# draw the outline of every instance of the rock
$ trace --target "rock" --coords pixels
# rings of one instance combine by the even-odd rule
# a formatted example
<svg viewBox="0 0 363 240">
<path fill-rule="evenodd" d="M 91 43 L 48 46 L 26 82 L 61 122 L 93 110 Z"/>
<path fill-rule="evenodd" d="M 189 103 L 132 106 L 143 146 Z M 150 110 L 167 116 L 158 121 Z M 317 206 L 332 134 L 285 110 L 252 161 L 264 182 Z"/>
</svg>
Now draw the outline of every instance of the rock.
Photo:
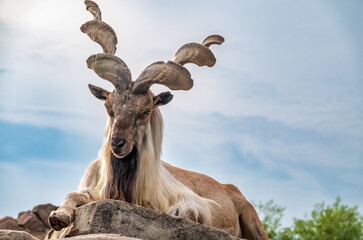
<svg viewBox="0 0 363 240">
<path fill-rule="evenodd" d="M 23 228 L 19 226 L 16 220 L 10 217 L 5 217 L 1 219 L 0 220 L 0 229 L 18 230 L 24 230 Z"/>
<path fill-rule="evenodd" d="M 41 204 L 43 205 L 38 205 L 34 207 L 32 211 L 24 211 L 19 213 L 17 220 L 10 217 L 5 217 L 0 220 L 0 229 L 18 230 L 25 231 L 30 233 L 34 236 L 40 239 L 44 239 L 45 235 L 50 229 L 47 220 L 49 215 L 51 211 L 57 209 L 57 207 L 51 204 Z"/>
<path fill-rule="evenodd" d="M 38 239 L 27 232 L 23 231 L 7 230 L 0 230 L 0 240 L 38 240 Z"/>
<path fill-rule="evenodd" d="M 43 232 L 46 230 L 46 226 L 44 225 L 40 219 L 38 219 L 36 215 L 31 211 L 26 211 L 28 212 L 24 212 L 20 213 L 17 221 L 19 226 L 23 227 L 23 228 L 27 229 L 31 232 Z"/>
<path fill-rule="evenodd" d="M 38 205 L 34 207 L 32 211 L 42 222 L 47 228 L 50 228 L 48 221 L 48 218 L 51 212 L 52 211 L 57 209 L 57 207 L 51 204 L 41 204 L 43 205 Z"/>
<path fill-rule="evenodd" d="M 103 200 L 90 203 L 75 209 L 74 220 L 69 227 L 58 231 L 51 230 L 45 239 L 71 238 L 77 236 L 83 236 L 93 234 L 113 234 L 142 239 L 147 240 L 155 239 L 159 240 L 166 239 L 181 239 L 186 240 L 203 239 L 207 240 L 222 239 L 239 239 L 217 229 L 208 227 L 192 221 L 178 217 L 154 211 L 154 210 L 130 204 L 122 201 L 112 200 Z M 116 238 L 104 238 L 107 239 L 118 239 Z"/>
<path fill-rule="evenodd" d="M 78 236 L 74 237 L 66 238 L 62 238 L 62 240 L 72 240 L 70 239 L 79 240 L 116 240 L 139 240 L 141 239 L 125 237 L 120 235 L 114 234 L 89 234 L 87 235 Z"/>
</svg>

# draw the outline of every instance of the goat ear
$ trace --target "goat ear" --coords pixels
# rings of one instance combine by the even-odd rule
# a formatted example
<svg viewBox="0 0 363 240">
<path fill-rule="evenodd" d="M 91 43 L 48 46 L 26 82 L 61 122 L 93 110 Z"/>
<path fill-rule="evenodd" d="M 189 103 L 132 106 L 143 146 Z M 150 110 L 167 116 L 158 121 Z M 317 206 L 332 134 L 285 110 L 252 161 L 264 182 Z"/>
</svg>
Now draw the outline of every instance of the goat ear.
<svg viewBox="0 0 363 240">
<path fill-rule="evenodd" d="M 106 90 L 99 87 L 95 86 L 91 84 L 88 84 L 88 86 L 92 94 L 97 98 L 104 101 L 108 98 L 107 97 L 110 93 L 110 92 Z"/>
<path fill-rule="evenodd" d="M 153 96 L 154 108 L 155 108 L 159 106 L 165 105 L 170 102 L 173 98 L 173 95 L 168 91 L 169 92 L 165 92 L 161 93 L 158 95 L 154 97 Z"/>
</svg>

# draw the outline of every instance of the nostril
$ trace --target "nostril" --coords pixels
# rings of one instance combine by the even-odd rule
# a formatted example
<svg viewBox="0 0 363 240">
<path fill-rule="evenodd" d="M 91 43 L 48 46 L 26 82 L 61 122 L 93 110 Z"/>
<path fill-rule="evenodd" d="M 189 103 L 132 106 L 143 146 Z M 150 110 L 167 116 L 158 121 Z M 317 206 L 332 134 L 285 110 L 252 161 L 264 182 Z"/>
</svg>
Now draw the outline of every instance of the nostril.
<svg viewBox="0 0 363 240">
<path fill-rule="evenodd" d="M 125 141 L 122 140 L 118 142 L 117 146 L 121 148 L 123 145 L 124 147 Z"/>
<path fill-rule="evenodd" d="M 111 143 L 113 147 L 119 147 L 120 148 L 124 146 L 125 142 L 124 140 L 119 140 L 113 139 L 112 138 Z"/>
</svg>

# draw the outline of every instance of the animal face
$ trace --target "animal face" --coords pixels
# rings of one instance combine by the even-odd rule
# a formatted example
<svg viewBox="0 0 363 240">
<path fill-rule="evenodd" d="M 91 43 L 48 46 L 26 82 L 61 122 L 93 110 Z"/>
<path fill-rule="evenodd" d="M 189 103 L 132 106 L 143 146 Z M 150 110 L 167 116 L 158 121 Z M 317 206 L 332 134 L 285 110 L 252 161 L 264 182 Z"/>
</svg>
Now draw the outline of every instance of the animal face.
<svg viewBox="0 0 363 240">
<path fill-rule="evenodd" d="M 106 90 L 90 85 L 91 92 L 99 99 L 105 101 L 105 107 L 110 119 L 111 134 L 110 139 L 110 148 L 113 154 L 118 158 L 123 158 L 129 155 L 134 148 L 136 146 L 141 143 L 142 139 L 146 132 L 147 127 L 150 121 L 151 114 L 154 109 L 171 101 L 173 96 L 168 92 L 164 92 L 156 96 L 155 97 L 151 91 L 141 94 L 133 94 L 131 89 L 131 87 L 121 92 L 121 91 L 116 90 L 110 93 Z"/>
<path fill-rule="evenodd" d="M 212 35 L 206 38 L 202 44 L 194 43 L 184 44 L 176 53 L 173 61 L 158 61 L 148 66 L 139 76 L 135 81 L 132 81 L 131 73 L 125 62 L 114 55 L 117 41 L 116 34 L 110 26 L 99 20 L 100 16 L 96 5 L 91 5 L 97 9 L 90 8 L 94 14 L 95 19 L 88 22 L 81 26 L 81 30 L 89 35 L 94 41 L 99 42 L 105 52 L 92 55 L 86 61 L 87 67 L 91 69 L 100 77 L 111 82 L 116 89 L 111 93 L 101 88 L 89 84 L 91 92 L 98 98 L 105 101 L 105 106 L 110 118 L 111 135 L 109 140 L 111 145 L 110 148 L 114 156 L 118 158 L 123 158 L 129 155 L 133 149 L 138 150 L 137 145 L 141 144 L 151 117 L 152 111 L 160 105 L 164 105 L 171 101 L 172 96 L 169 92 L 165 92 L 158 95 L 154 96 L 149 89 L 154 84 L 161 84 L 172 90 L 190 90 L 193 86 L 193 81 L 190 73 L 183 65 L 187 63 L 194 63 L 200 66 L 213 66 L 216 61 L 214 55 L 208 47 L 213 44 L 220 44 L 224 41 L 223 37 L 216 35 Z"/>
</svg>

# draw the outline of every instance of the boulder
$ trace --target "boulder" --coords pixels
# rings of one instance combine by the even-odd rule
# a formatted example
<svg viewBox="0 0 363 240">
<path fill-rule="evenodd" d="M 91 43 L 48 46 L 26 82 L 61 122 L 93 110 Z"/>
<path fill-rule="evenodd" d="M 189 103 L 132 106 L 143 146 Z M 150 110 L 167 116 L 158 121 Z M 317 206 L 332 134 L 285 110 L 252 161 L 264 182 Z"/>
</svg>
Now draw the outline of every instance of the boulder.
<svg viewBox="0 0 363 240">
<path fill-rule="evenodd" d="M 0 240 L 38 240 L 38 239 L 27 232 L 23 231 L 9 230 L 0 230 Z"/>
<path fill-rule="evenodd" d="M 11 217 L 5 217 L 1 219 L 0 220 L 0 229 L 18 230 L 24 230 L 23 228 L 19 226 L 17 220 L 16 220 Z"/>
<path fill-rule="evenodd" d="M 222 239 L 239 239 L 215 228 L 208 227 L 192 221 L 178 217 L 155 211 L 151 209 L 133 205 L 122 201 L 112 200 L 103 200 L 90 203 L 75 209 L 74 216 L 74 221 L 66 228 L 59 231 L 51 230 L 45 239 L 53 239 L 64 238 L 68 239 L 76 236 L 80 236 L 73 239 L 84 239 L 95 234 L 102 234 L 105 238 L 100 239 L 123 239 L 116 237 L 124 236 L 137 238 L 147 240 L 153 240 L 172 239 L 177 240 L 181 239 L 186 240 L 203 239 L 207 240 Z M 108 234 L 117 234 L 112 236 Z"/>
<path fill-rule="evenodd" d="M 33 208 L 33 210 L 20 212 L 17 219 L 14 219 L 10 217 L 5 217 L 0 220 L 0 229 L 17 230 L 25 231 L 30 233 L 39 239 L 44 239 L 45 235 L 50 229 L 48 222 L 48 217 L 53 210 L 57 209 L 57 207 L 51 204 L 41 204 L 43 205 L 38 205 Z M 14 232 L 10 234 L 15 234 Z"/>
<path fill-rule="evenodd" d="M 46 227 L 42 222 L 40 219 L 38 219 L 36 215 L 31 211 L 26 211 L 28 212 L 24 212 L 20 213 L 18 219 L 17 218 L 18 225 L 24 228 L 29 230 L 31 232 L 45 232 L 43 231 L 47 228 Z"/>
</svg>

